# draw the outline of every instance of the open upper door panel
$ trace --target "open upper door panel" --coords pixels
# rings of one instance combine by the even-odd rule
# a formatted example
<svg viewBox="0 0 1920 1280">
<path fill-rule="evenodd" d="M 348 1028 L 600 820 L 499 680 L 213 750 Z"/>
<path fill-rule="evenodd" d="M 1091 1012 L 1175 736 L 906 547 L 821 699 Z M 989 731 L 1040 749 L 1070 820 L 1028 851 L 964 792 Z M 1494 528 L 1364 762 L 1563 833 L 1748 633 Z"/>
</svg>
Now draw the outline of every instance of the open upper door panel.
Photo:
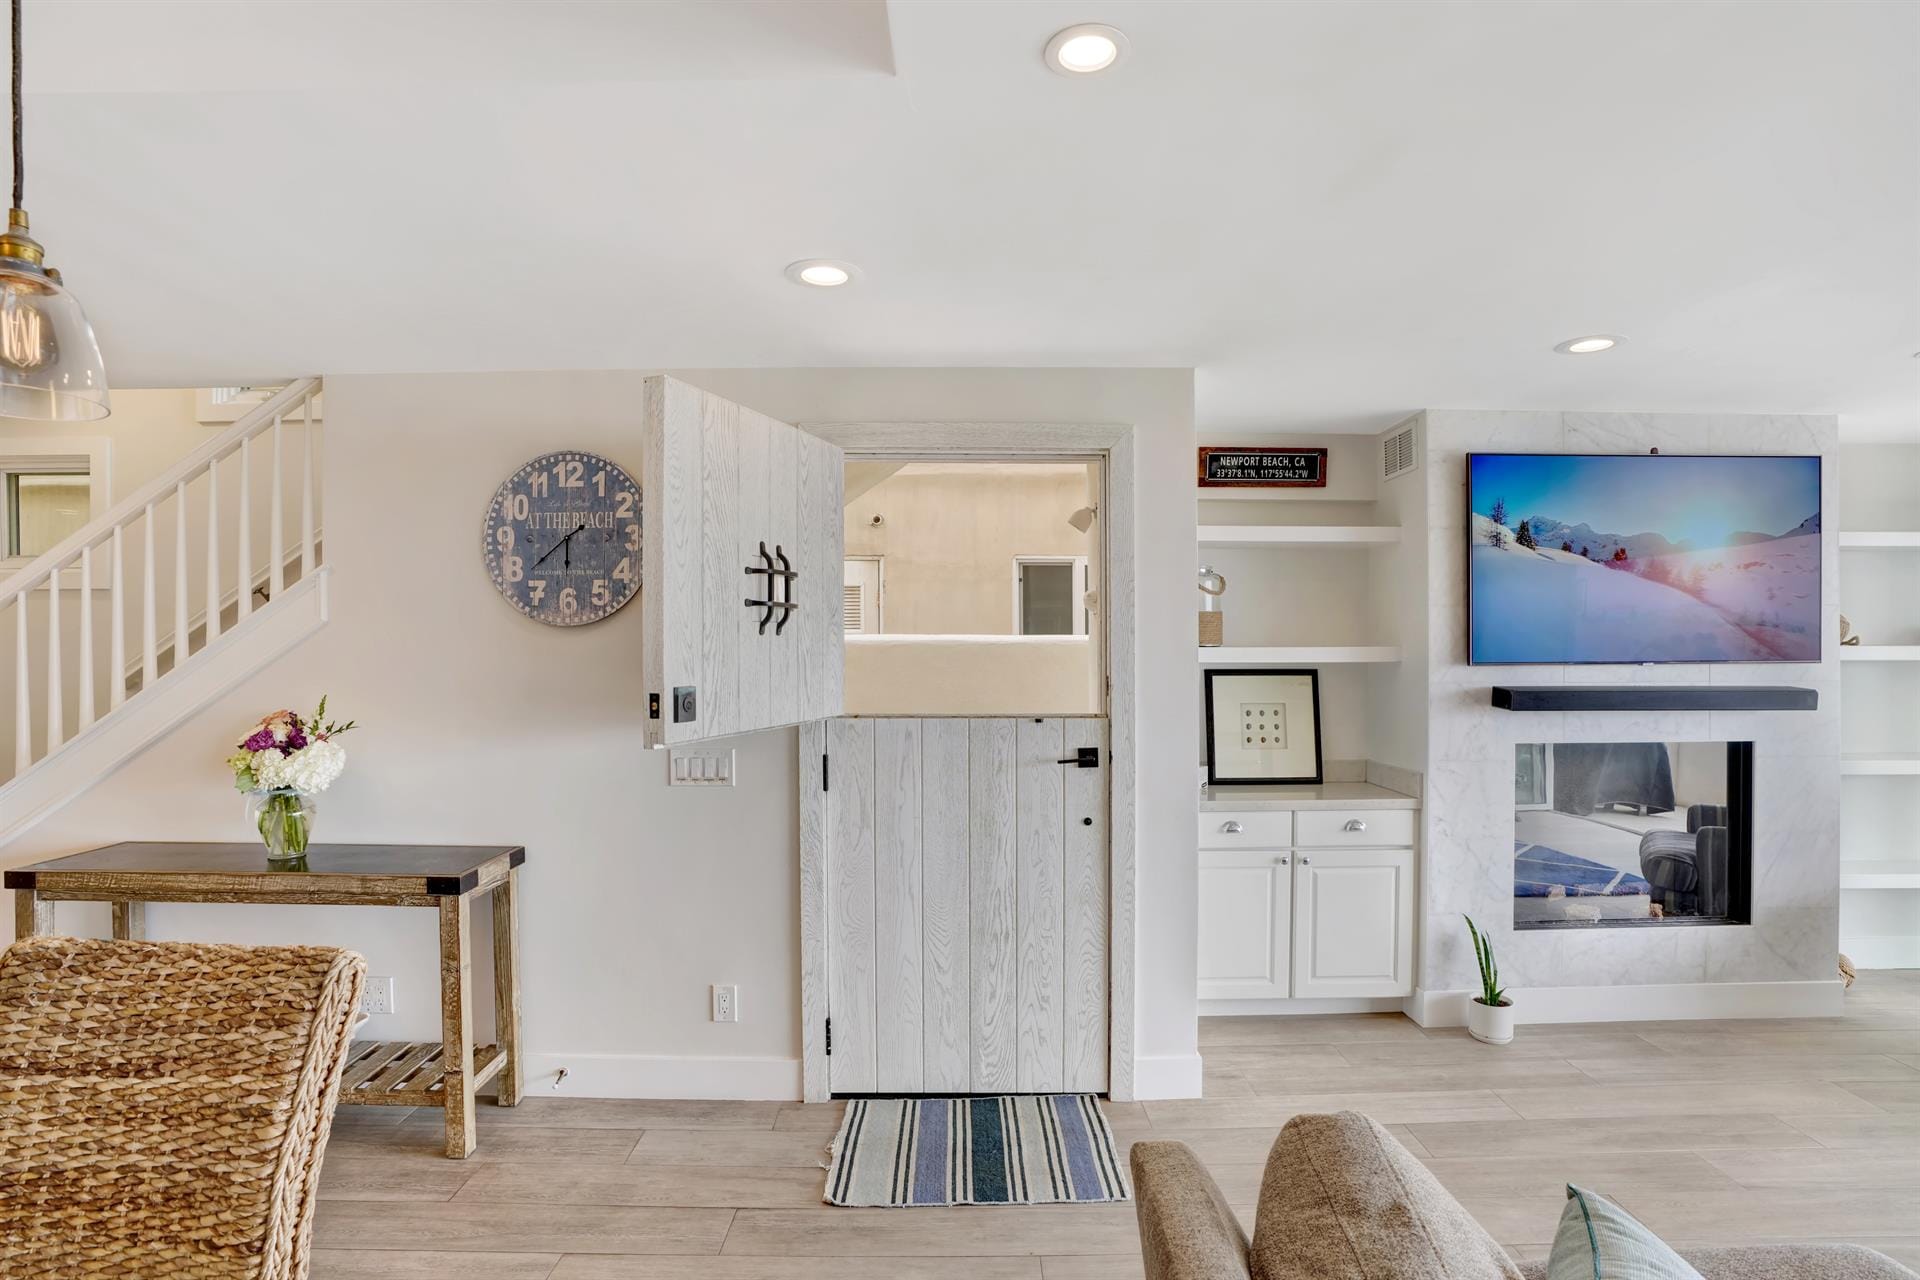
<svg viewBox="0 0 1920 1280">
<path fill-rule="evenodd" d="M 644 391 L 643 580 L 650 746 L 680 744 L 838 716 L 843 710 L 843 631 L 839 604 L 843 568 L 843 451 L 815 436 L 672 378 L 648 377 Z"/>
</svg>

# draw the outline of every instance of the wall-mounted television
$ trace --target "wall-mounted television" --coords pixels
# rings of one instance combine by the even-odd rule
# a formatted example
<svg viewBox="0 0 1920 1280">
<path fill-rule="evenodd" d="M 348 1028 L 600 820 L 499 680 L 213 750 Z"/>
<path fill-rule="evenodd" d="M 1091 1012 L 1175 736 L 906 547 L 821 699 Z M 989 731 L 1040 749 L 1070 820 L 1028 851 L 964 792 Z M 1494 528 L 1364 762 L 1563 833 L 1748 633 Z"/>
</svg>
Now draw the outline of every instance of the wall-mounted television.
<svg viewBox="0 0 1920 1280">
<path fill-rule="evenodd" d="M 1820 459 L 1816 456 L 1473 454 L 1468 457 L 1470 661 L 1476 664 L 1606 664 L 1819 661 L 1822 653 Z"/>
</svg>

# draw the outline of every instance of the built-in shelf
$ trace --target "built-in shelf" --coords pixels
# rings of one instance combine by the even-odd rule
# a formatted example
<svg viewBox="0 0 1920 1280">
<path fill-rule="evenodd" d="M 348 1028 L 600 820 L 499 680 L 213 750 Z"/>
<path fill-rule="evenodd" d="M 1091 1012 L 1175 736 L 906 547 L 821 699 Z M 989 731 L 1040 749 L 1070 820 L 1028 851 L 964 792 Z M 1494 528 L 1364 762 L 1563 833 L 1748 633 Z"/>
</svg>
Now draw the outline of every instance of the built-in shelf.
<svg viewBox="0 0 1920 1280">
<path fill-rule="evenodd" d="M 1843 531 L 1839 533 L 1839 545 L 1843 548 L 1920 548 L 1920 531 L 1910 530 L 1893 531 Z"/>
<path fill-rule="evenodd" d="M 1200 525 L 1198 529 L 1198 542 L 1201 547 L 1256 548 L 1291 546 L 1369 546 L 1394 544 L 1400 540 L 1401 530 L 1395 526 L 1292 525 Z"/>
<path fill-rule="evenodd" d="M 1496 708 L 1517 711 L 1700 711 L 1817 710 L 1818 694 L 1814 689 L 1784 686 L 1690 686 L 1649 684 L 1617 686 L 1552 685 L 1548 686 L 1492 686 L 1491 703 Z"/>
<path fill-rule="evenodd" d="M 1841 755 L 1841 773 L 1845 775 L 1871 776 L 1876 775 L 1920 775 L 1920 753 L 1856 753 Z"/>
<path fill-rule="evenodd" d="M 1401 650 L 1396 646 L 1222 646 L 1197 648 L 1200 665 L 1209 666 L 1368 663 L 1391 663 L 1401 661 Z"/>
<path fill-rule="evenodd" d="M 1920 889 L 1920 861 L 1843 861 L 1840 865 L 1840 888 L 1845 889 Z"/>
<path fill-rule="evenodd" d="M 1881 662 L 1907 661 L 1920 662 L 1920 644 L 1894 645 L 1863 645 L 1853 646 L 1847 645 L 1837 646 L 1842 661 Z"/>
</svg>

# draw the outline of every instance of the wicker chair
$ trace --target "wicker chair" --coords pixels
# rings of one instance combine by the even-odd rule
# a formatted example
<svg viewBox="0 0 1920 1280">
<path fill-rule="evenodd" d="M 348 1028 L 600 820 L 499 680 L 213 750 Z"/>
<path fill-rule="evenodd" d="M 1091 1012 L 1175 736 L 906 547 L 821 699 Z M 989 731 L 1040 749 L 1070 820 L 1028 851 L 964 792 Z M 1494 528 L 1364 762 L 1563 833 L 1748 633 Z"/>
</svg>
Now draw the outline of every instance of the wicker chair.
<svg viewBox="0 0 1920 1280">
<path fill-rule="evenodd" d="M 360 956 L 334 949 L 100 941 L 47 937 L 20 941 L 0 956 L 0 1278 L 113 1277 L 118 1280 L 299 1280 L 307 1275 L 318 1174 L 365 974 Z"/>
</svg>

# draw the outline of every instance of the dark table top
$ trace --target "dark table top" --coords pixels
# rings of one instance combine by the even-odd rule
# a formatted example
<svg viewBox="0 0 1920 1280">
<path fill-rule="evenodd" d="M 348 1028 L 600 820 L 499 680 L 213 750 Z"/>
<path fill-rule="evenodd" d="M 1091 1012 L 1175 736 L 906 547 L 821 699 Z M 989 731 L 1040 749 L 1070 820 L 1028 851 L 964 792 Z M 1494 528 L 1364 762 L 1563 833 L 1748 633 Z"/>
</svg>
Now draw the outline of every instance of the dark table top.
<svg viewBox="0 0 1920 1280">
<path fill-rule="evenodd" d="M 312 844 L 306 853 L 304 870 L 270 869 L 260 842 L 127 842 L 4 871 L 4 888 L 83 889 L 110 879 L 121 884 L 134 877 L 204 878 L 209 888 L 222 888 L 221 879 L 231 878 L 234 885 L 269 892 L 282 882 L 288 894 L 317 890 L 351 892 L 360 885 L 390 892 L 396 889 L 427 895 L 451 895 L 470 891 L 480 883 L 482 871 L 503 858 L 511 868 L 525 862 L 523 846 Z"/>
</svg>

